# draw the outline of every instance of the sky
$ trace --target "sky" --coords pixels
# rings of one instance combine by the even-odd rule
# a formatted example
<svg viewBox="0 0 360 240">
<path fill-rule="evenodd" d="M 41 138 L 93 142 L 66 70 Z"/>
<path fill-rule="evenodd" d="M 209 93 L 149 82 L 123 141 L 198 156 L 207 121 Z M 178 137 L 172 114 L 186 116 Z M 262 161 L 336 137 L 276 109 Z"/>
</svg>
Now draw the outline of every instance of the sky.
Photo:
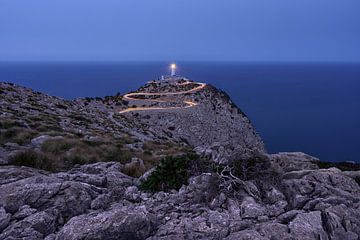
<svg viewBox="0 0 360 240">
<path fill-rule="evenodd" d="M 252 61 L 305 61 L 360 62 L 360 0 L 354 0 L 50 0 L 0 0 L 0 61 Z"/>
</svg>

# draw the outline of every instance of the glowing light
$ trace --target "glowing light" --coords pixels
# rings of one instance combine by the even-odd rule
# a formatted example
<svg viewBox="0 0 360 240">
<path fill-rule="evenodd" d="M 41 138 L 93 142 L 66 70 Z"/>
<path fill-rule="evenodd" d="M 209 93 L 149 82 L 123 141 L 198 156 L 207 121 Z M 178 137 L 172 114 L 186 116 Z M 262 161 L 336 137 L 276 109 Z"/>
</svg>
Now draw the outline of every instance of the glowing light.
<svg viewBox="0 0 360 240">
<path fill-rule="evenodd" d="M 170 68 L 171 66 L 171 69 L 176 69 L 176 64 L 171 64 Z"/>
</svg>

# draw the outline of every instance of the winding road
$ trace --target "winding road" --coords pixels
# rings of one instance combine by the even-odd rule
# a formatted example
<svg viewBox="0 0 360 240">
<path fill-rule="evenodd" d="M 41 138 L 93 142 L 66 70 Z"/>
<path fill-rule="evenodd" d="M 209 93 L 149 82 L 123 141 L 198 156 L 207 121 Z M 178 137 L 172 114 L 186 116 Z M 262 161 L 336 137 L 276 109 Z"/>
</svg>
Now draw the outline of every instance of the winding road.
<svg viewBox="0 0 360 240">
<path fill-rule="evenodd" d="M 154 99 L 140 99 L 135 97 L 138 96 L 171 96 L 184 94 L 193 92 L 198 91 L 204 88 L 207 85 L 204 83 L 202 83 L 186 81 L 181 83 L 177 83 L 176 85 L 180 85 L 197 84 L 198 86 L 193 88 L 189 90 L 176 92 L 157 92 L 153 93 L 147 92 L 142 92 L 130 93 L 123 96 L 123 100 L 141 101 L 156 102 L 160 103 L 167 102 L 173 102 L 168 100 Z M 177 107 L 176 106 L 170 107 L 132 107 L 119 111 L 119 113 L 124 113 L 136 111 L 157 110 L 179 109 L 183 109 L 193 107 L 197 105 L 197 103 L 192 101 L 184 101 L 182 102 L 186 104 L 185 106 Z"/>
</svg>

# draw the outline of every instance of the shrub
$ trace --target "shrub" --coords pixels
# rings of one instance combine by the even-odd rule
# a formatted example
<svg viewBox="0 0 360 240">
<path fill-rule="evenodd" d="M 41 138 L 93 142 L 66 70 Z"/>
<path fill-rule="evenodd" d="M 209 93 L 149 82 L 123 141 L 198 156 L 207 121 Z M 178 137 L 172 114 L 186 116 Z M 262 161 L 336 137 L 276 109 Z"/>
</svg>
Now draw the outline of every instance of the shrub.
<svg viewBox="0 0 360 240">
<path fill-rule="evenodd" d="M 97 150 L 90 147 L 86 147 L 79 145 L 70 150 L 65 154 L 62 157 L 61 161 L 63 161 L 69 169 L 75 165 L 80 164 L 78 165 L 88 164 L 101 161 L 101 159 L 96 151 Z"/>
<path fill-rule="evenodd" d="M 271 188 L 280 184 L 280 180 L 281 176 L 278 170 L 274 168 L 274 167 L 271 163 L 269 158 L 265 156 L 259 155 L 254 155 L 252 157 L 235 161 L 232 163 L 233 171 L 234 175 L 242 180 L 247 181 L 252 180 L 257 186 L 261 194 L 263 198 L 267 191 Z"/>
<path fill-rule="evenodd" d="M 158 191 L 167 191 L 173 189 L 177 190 L 184 184 L 186 184 L 188 179 L 191 174 L 191 163 L 193 163 L 199 159 L 199 156 L 193 153 L 188 153 L 188 154 L 172 157 L 174 156 L 168 156 L 162 159 L 159 164 L 154 171 L 149 177 L 146 181 L 142 182 L 140 187 L 141 189 L 153 192 Z"/>
<path fill-rule="evenodd" d="M 335 162 L 317 161 L 313 161 L 313 163 L 317 165 L 320 169 L 325 169 L 333 167 L 335 167 L 343 171 L 359 171 L 360 169 L 360 163 L 346 162 Z"/>
<path fill-rule="evenodd" d="M 60 132 L 64 130 L 59 126 L 58 125 L 46 124 L 39 124 L 36 126 L 36 130 L 40 132 L 56 131 Z"/>
<path fill-rule="evenodd" d="M 90 140 L 84 139 L 86 140 L 82 140 L 82 142 L 89 146 L 100 146 L 107 143 L 105 139 L 94 139 Z"/>
<path fill-rule="evenodd" d="M 125 174 L 129 176 L 138 178 L 139 177 L 144 173 L 140 171 L 139 170 L 136 166 L 132 165 L 125 165 L 121 171 Z"/>
<path fill-rule="evenodd" d="M 73 140 L 75 139 L 62 138 L 60 139 L 53 139 L 47 140 L 42 144 L 41 149 L 42 151 L 50 153 L 57 155 L 66 151 L 79 144 L 79 141 Z"/>
<path fill-rule="evenodd" d="M 76 113 L 72 113 L 68 116 L 71 118 L 77 121 L 85 123 L 91 123 L 91 120 L 84 116 Z"/>
<path fill-rule="evenodd" d="M 54 105 L 58 108 L 60 108 L 66 110 L 69 108 L 65 105 L 60 103 L 57 103 Z"/>
<path fill-rule="evenodd" d="M 32 150 L 26 150 L 17 153 L 14 155 L 10 157 L 9 162 L 11 164 L 19 166 L 26 166 L 44 170 L 51 171 L 53 172 L 57 170 L 56 162 L 52 160 L 46 155 L 40 152 L 39 152 Z"/>
<path fill-rule="evenodd" d="M 93 99 L 94 98 L 86 97 L 84 98 L 86 102 L 91 102 Z"/>
<path fill-rule="evenodd" d="M 126 164 L 125 163 L 124 167 L 120 170 L 124 173 L 129 176 L 135 177 L 137 178 L 143 175 L 146 171 L 144 164 L 142 160 L 137 160 L 139 161 L 133 161 Z"/>
<path fill-rule="evenodd" d="M 151 156 L 152 154 L 153 153 L 149 150 L 145 150 L 144 153 L 146 155 L 147 155 Z"/>
<path fill-rule="evenodd" d="M 103 144 L 101 153 L 102 153 L 105 162 L 106 161 L 114 161 L 122 163 L 126 163 L 130 161 L 132 157 L 132 154 L 128 151 L 126 151 L 122 149 L 118 146 L 108 145 L 104 145 Z"/>
<path fill-rule="evenodd" d="M 11 128 L 12 127 L 21 127 L 23 126 L 20 122 L 12 120 L 6 119 L 4 119 L 0 121 L 0 128 L 7 129 Z"/>
<path fill-rule="evenodd" d="M 34 131 L 26 128 L 16 127 L 12 127 L 8 129 L 7 130 L 0 133 L 0 143 L 13 142 L 18 143 L 16 144 L 23 145 L 29 143 L 31 139 L 37 135 L 37 132 Z"/>
<path fill-rule="evenodd" d="M 271 164 L 269 160 L 261 156 L 254 156 L 252 157 L 238 160 L 233 162 L 234 171 L 234 175 L 238 177 L 243 180 L 253 180 L 258 178 L 268 171 L 271 167 Z"/>
</svg>

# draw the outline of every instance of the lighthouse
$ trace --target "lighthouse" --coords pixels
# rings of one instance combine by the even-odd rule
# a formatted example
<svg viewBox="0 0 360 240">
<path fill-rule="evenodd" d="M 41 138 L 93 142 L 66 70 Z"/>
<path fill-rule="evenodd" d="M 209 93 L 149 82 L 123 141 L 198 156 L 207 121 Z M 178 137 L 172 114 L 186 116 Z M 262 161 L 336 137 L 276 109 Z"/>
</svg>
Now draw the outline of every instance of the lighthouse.
<svg viewBox="0 0 360 240">
<path fill-rule="evenodd" d="M 171 76 L 175 76 L 176 75 L 175 70 L 176 72 L 176 63 L 175 65 L 174 63 L 170 65 L 171 75 Z"/>
</svg>

